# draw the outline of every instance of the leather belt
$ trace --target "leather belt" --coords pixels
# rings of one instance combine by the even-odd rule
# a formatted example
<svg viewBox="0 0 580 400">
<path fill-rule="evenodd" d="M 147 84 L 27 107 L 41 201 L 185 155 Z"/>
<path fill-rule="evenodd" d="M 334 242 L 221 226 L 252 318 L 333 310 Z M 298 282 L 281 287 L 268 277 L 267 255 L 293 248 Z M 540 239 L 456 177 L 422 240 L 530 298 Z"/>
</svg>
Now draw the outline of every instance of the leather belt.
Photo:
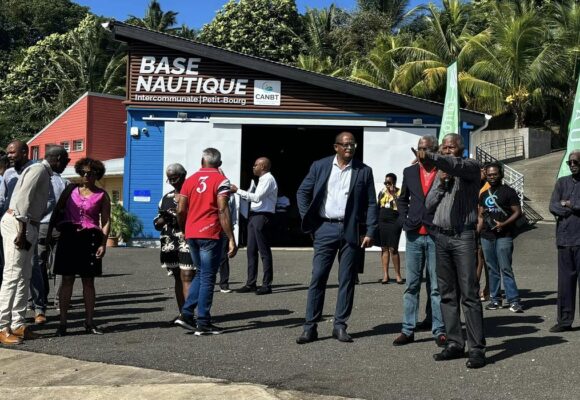
<svg viewBox="0 0 580 400">
<path fill-rule="evenodd" d="M 436 232 L 449 236 L 454 236 L 459 235 L 463 232 L 468 231 L 472 231 L 476 229 L 476 227 L 473 223 L 469 225 L 465 225 L 462 229 L 448 228 L 443 228 L 436 226 L 431 226 L 431 229 Z"/>
<path fill-rule="evenodd" d="M 38 228 L 40 226 L 40 222 L 36 221 L 28 220 L 28 222 L 26 223 L 30 224 L 30 225 Z M 15 212 L 13 209 L 9 209 L 5 212 L 7 213 L 15 217 L 16 217 Z"/>
<path fill-rule="evenodd" d="M 275 214 L 272 212 L 258 212 L 250 211 L 249 213 L 249 217 L 250 216 L 260 215 L 271 216 Z"/>
<path fill-rule="evenodd" d="M 333 223 L 343 223 L 344 221 L 344 219 L 340 218 L 322 218 L 320 219 L 324 222 Z"/>
</svg>

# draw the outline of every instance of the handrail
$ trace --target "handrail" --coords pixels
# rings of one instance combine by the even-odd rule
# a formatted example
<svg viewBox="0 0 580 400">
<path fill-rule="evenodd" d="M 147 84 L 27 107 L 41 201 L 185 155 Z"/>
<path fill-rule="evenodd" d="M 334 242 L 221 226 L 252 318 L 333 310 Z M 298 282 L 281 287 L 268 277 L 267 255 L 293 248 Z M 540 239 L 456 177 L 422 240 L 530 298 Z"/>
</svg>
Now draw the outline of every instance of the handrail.
<svg viewBox="0 0 580 400">
<path fill-rule="evenodd" d="M 505 161 L 517 159 L 525 157 L 524 139 L 522 135 L 518 137 L 501 139 L 483 143 L 478 146 L 484 151 L 499 161 Z"/>
</svg>

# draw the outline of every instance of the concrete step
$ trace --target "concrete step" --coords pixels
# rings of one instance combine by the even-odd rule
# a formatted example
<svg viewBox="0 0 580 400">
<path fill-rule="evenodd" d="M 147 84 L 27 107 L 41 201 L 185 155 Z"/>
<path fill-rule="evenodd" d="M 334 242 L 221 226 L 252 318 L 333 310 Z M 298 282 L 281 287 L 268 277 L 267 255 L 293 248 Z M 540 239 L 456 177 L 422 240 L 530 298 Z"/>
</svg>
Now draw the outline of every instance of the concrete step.
<svg viewBox="0 0 580 400">
<path fill-rule="evenodd" d="M 543 217 L 545 221 L 553 221 L 554 218 L 549 211 L 549 202 L 556 180 L 561 161 L 566 151 L 558 151 L 543 156 L 530 159 L 521 160 L 507 164 L 524 175 L 524 193 L 527 204 Z"/>
</svg>

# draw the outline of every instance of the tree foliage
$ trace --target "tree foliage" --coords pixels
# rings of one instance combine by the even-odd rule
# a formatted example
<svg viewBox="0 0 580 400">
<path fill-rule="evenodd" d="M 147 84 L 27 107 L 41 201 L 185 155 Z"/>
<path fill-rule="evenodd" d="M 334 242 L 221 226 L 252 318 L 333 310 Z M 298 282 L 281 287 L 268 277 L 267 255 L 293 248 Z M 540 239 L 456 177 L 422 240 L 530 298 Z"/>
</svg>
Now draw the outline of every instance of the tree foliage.
<svg viewBox="0 0 580 400">
<path fill-rule="evenodd" d="M 217 14 L 211 23 L 204 25 L 200 34 L 200 40 L 220 47 L 277 61 L 288 62 L 294 61 L 300 51 L 301 41 L 295 36 L 302 33 L 301 21 L 294 0 L 229 0 Z"/>
<path fill-rule="evenodd" d="M 126 21 L 127 23 L 152 30 L 163 32 L 169 32 L 173 31 L 173 27 L 177 22 L 177 18 L 178 12 L 172 11 L 164 12 L 161 8 L 159 1 L 155 0 L 151 0 L 149 4 L 144 17 L 142 18 L 131 15 Z"/>
</svg>

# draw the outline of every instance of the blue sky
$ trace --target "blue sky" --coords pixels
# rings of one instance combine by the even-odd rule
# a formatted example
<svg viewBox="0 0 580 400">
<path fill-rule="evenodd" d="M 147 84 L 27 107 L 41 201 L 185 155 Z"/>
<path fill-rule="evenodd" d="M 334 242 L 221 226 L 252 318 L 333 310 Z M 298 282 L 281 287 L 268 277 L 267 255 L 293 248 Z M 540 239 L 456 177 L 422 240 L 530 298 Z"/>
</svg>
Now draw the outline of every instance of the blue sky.
<svg viewBox="0 0 580 400">
<path fill-rule="evenodd" d="M 216 13 L 228 0 L 160 0 L 161 8 L 165 11 L 170 10 L 178 12 L 178 26 L 184 23 L 191 27 L 199 28 L 204 24 L 210 22 Z M 76 0 L 75 2 L 82 5 L 90 7 L 91 11 L 96 14 L 114 18 L 118 20 L 125 20 L 128 15 L 143 16 L 150 0 Z M 333 3 L 342 8 L 349 10 L 355 9 L 356 0 L 295 0 L 301 13 L 307 8 L 317 8 L 326 7 Z M 429 0 L 411 0 L 411 6 L 422 3 L 427 3 Z"/>
</svg>

